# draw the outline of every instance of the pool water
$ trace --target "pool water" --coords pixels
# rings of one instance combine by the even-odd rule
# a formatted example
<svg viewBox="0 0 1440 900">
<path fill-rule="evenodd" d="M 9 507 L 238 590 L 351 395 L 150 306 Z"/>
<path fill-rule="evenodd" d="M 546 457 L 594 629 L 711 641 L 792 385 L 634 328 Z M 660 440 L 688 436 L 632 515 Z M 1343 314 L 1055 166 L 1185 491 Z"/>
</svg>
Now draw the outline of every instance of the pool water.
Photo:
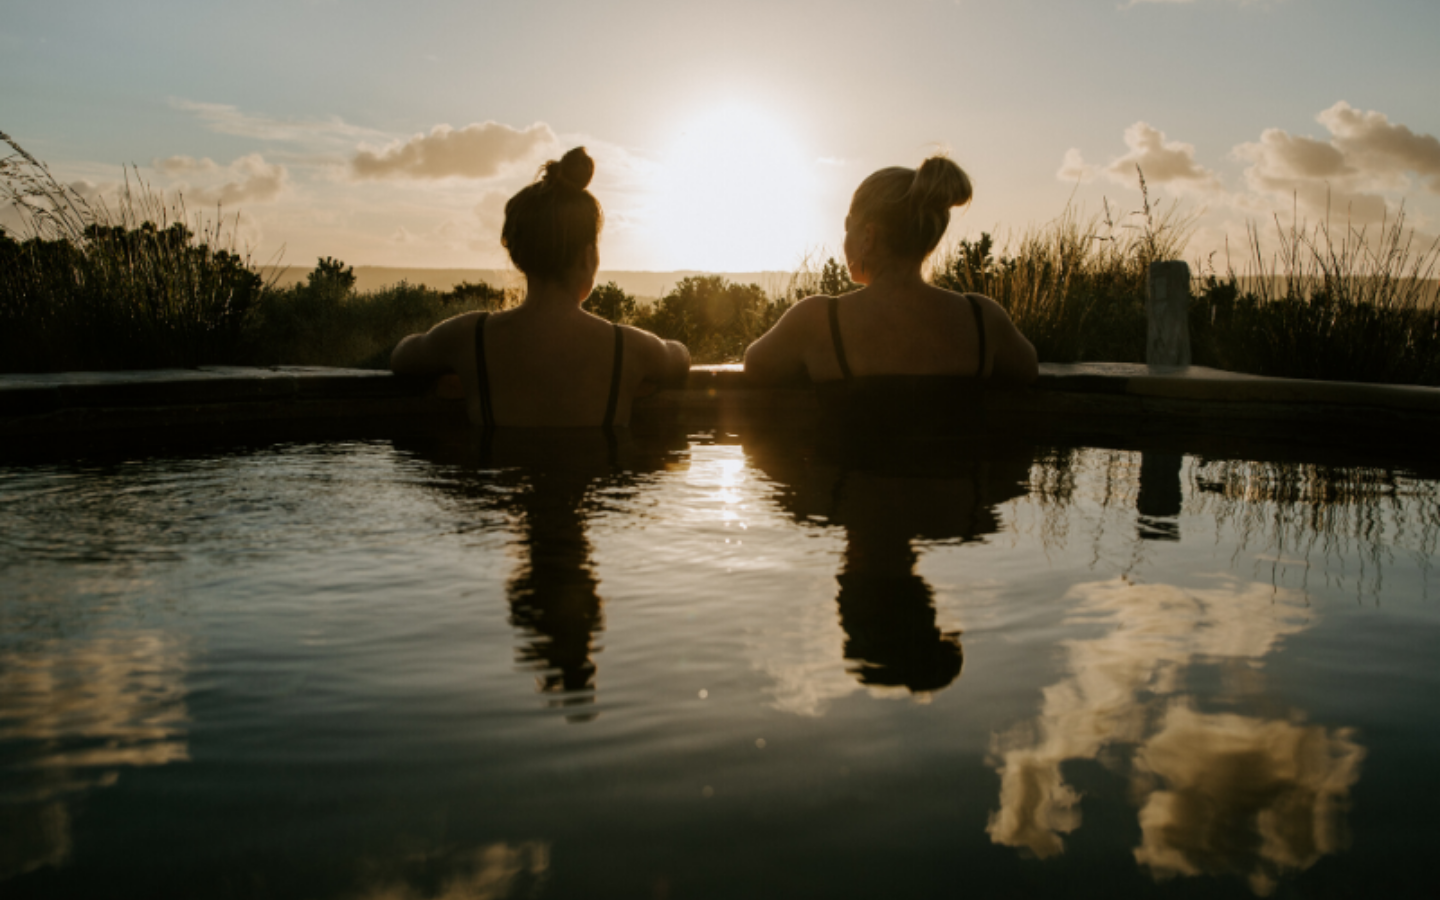
<svg viewBox="0 0 1440 900">
<path fill-rule="evenodd" d="M 291 897 L 301 898 L 1105 896 L 1427 896 L 1434 881 L 1427 853 L 1440 835 L 1429 808 L 1440 794 L 1440 581 L 1432 570 L 1440 524 L 1440 481 L 1421 465 L 1363 463 L 1296 448 L 1165 443 L 1119 449 L 987 439 L 843 443 L 800 432 L 495 435 L 437 429 L 349 439 L 250 440 L 217 447 L 124 447 L 0 461 L 0 896 Z"/>
</svg>

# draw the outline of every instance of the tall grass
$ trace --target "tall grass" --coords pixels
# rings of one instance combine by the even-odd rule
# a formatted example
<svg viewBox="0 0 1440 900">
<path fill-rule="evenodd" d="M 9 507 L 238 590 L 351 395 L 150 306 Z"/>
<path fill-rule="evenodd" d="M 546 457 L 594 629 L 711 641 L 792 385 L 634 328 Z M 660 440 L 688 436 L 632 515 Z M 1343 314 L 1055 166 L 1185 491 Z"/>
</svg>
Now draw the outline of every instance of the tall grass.
<svg viewBox="0 0 1440 900">
<path fill-rule="evenodd" d="M 1435 279 L 1440 258 L 1440 241 L 1416 248 L 1413 231 L 1406 233 L 1403 209 L 1395 218 L 1383 222 L 1374 236 L 1366 228 L 1333 229 L 1327 221 L 1308 227 L 1294 219 L 1288 229 L 1276 219 L 1277 250 L 1265 252 L 1259 230 L 1252 224 L 1247 231 L 1247 260 L 1242 270 L 1205 274 L 1191 314 L 1192 341 L 1196 363 L 1264 375 L 1352 381 L 1440 385 L 1440 308 L 1434 303 Z"/>
<path fill-rule="evenodd" d="M 21 241 L 0 233 L 0 371 L 146 368 L 236 362 L 247 314 L 265 287 L 248 258 L 235 252 L 233 221 L 228 231 L 221 216 L 192 232 L 183 204 L 171 205 L 131 172 L 114 203 L 88 199 L 61 182 L 8 135 L 0 133 L 8 152 L 0 161 L 0 202 L 14 207 L 22 221 Z"/>
<path fill-rule="evenodd" d="M 1152 204 L 1142 172 L 1140 179 L 1142 205 L 1132 213 L 1116 216 L 1107 203 L 1104 213 L 1086 218 L 1072 205 L 1051 223 L 1024 232 L 997 256 L 993 238 L 986 232 L 977 240 L 962 240 L 937 256 L 930 275 L 934 284 L 954 291 L 982 293 L 1002 304 L 1021 332 L 1034 343 L 1041 362 L 1144 361 L 1147 328 L 1145 302 L 1148 269 L 1150 262 L 1181 258 L 1194 221 L 1173 205 Z"/>
</svg>

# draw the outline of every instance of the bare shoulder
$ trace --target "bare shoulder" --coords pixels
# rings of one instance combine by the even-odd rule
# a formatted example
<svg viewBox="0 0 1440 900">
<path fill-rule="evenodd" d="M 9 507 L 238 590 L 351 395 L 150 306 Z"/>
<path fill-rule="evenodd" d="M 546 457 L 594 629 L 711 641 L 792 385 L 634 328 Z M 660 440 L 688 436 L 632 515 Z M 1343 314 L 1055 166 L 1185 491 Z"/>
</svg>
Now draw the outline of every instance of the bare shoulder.
<svg viewBox="0 0 1440 900">
<path fill-rule="evenodd" d="M 474 334 L 475 323 L 482 314 L 474 311 L 459 314 L 436 324 L 427 332 L 409 335 L 400 341 L 391 355 L 391 369 L 398 374 L 426 375 L 455 370 Z"/>
<path fill-rule="evenodd" d="M 804 298 L 792 305 L 785 315 L 792 316 L 799 321 L 808 322 L 818 319 L 822 319 L 826 316 L 830 302 L 840 298 L 824 295 L 815 295 Z"/>
<path fill-rule="evenodd" d="M 761 384 L 781 383 L 804 376 L 808 370 L 807 363 L 814 343 L 824 325 L 827 307 L 833 298 L 822 295 L 814 295 L 803 299 L 792 305 L 768 331 L 746 349 L 744 360 L 745 371 L 750 378 Z"/>
<path fill-rule="evenodd" d="M 621 325 L 626 347 L 635 353 L 639 361 L 640 381 L 658 384 L 672 384 L 683 383 L 688 374 L 690 363 L 690 356 L 687 348 L 679 342 L 662 338 L 646 330 L 627 325 Z"/>
<path fill-rule="evenodd" d="M 780 317 L 765 336 L 778 335 L 790 340 L 795 340 L 814 333 L 815 329 L 826 325 L 829 304 L 837 299 L 824 295 L 813 295 L 797 301 Z"/>
<path fill-rule="evenodd" d="M 978 303 L 985 321 L 987 331 L 992 335 L 993 345 L 990 379 L 994 383 L 1004 385 L 1022 385 L 1032 383 L 1038 375 L 1038 358 L 1033 344 L 1021 333 L 1003 306 L 988 296 L 976 293 L 960 294 L 969 302 Z"/>
</svg>

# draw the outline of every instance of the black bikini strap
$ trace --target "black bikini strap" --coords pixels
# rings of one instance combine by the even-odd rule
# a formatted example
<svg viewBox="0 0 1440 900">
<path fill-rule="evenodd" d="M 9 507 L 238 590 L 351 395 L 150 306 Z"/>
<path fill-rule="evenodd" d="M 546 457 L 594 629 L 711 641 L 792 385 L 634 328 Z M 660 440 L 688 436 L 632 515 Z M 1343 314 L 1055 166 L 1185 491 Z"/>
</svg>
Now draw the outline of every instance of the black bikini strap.
<svg viewBox="0 0 1440 900">
<path fill-rule="evenodd" d="M 983 380 L 985 376 L 986 356 L 986 332 L 982 308 L 975 295 L 967 295 L 976 322 L 979 346 L 979 361 L 975 378 Z"/>
<path fill-rule="evenodd" d="M 837 361 L 843 378 L 848 381 L 852 378 L 851 373 L 846 356 L 841 335 L 838 317 L 838 298 L 832 296 L 827 298 L 828 302 L 828 312 L 830 328 Z"/>
<path fill-rule="evenodd" d="M 614 335 L 614 345 L 612 373 L 608 402 L 603 424 L 603 427 L 608 428 L 612 426 L 618 402 L 623 362 L 624 341 L 622 327 L 617 324 L 612 324 Z"/>
<path fill-rule="evenodd" d="M 484 330 L 488 312 L 482 312 L 475 323 L 475 360 L 477 385 L 482 415 L 482 423 L 487 429 L 495 426 L 485 353 Z"/>
</svg>

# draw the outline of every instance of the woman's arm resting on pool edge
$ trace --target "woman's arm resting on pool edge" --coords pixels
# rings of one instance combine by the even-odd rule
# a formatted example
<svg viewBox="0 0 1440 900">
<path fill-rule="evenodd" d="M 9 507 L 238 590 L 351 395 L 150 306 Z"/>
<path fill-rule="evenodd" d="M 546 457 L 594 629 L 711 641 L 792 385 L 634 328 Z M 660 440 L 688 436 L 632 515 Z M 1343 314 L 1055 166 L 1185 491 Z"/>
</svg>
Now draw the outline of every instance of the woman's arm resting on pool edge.
<svg viewBox="0 0 1440 900">
<path fill-rule="evenodd" d="M 465 313 L 439 323 L 423 334 L 411 334 L 401 340 L 392 353 L 390 361 L 391 372 L 402 375 L 426 376 L 455 371 L 465 341 L 473 338 L 473 328 L 467 328 L 467 318 L 473 318 L 475 313 Z"/>
<path fill-rule="evenodd" d="M 666 340 L 640 329 L 630 329 L 640 336 L 639 347 L 643 368 L 640 390 L 641 396 L 663 387 L 682 387 L 688 377 L 690 362 L 689 350 L 678 341 Z"/>
<path fill-rule="evenodd" d="M 994 360 L 990 378 L 991 382 L 1003 386 L 1023 386 L 1034 382 L 1038 376 L 1038 356 L 1033 344 L 1019 331 L 1002 308 L 993 301 L 989 301 L 1000 313 L 999 317 L 986 316 L 987 323 L 991 328 L 995 343 Z"/>
<path fill-rule="evenodd" d="M 747 379 L 757 384 L 778 384 L 805 378 L 807 374 L 806 352 L 810 338 L 811 319 L 823 298 L 807 298 L 786 311 L 770 330 L 747 348 L 744 357 L 744 369 Z"/>
</svg>

